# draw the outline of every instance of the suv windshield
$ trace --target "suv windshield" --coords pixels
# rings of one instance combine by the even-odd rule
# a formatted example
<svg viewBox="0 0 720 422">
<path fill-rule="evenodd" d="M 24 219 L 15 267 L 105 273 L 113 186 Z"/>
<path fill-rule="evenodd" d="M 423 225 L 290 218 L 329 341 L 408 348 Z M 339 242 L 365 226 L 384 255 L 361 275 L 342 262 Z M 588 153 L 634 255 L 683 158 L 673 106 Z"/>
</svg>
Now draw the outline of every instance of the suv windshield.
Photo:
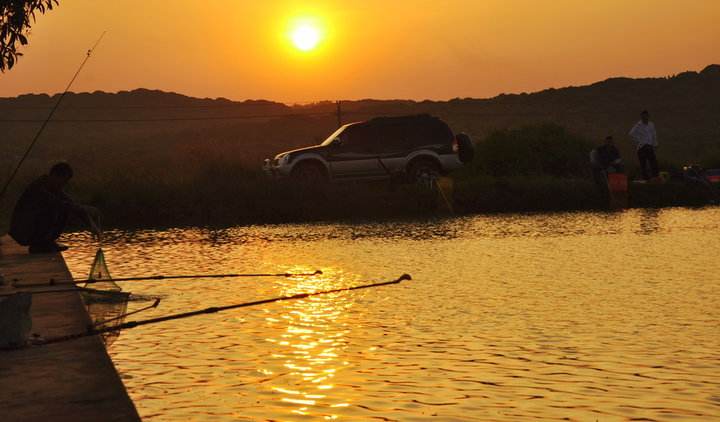
<svg viewBox="0 0 720 422">
<path fill-rule="evenodd" d="M 347 124 L 343 126 L 342 126 L 333 133 L 320 144 L 320 145 L 325 146 L 327 146 L 331 144 L 335 139 L 339 137 L 341 133 L 347 129 L 349 127 L 355 123 L 351 123 L 353 124 Z"/>
</svg>

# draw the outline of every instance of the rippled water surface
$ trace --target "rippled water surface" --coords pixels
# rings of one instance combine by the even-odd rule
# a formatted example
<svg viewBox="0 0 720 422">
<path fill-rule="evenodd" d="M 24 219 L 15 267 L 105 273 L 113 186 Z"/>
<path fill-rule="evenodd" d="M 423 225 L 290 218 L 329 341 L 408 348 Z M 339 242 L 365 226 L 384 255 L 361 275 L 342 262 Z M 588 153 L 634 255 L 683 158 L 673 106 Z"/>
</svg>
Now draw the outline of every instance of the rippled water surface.
<svg viewBox="0 0 720 422">
<path fill-rule="evenodd" d="M 411 223 L 294 225 L 111 233 L 103 246 L 113 276 L 245 272 L 302 272 L 321 269 L 325 274 L 314 277 L 125 282 L 124 288 L 137 294 L 163 296 L 160 308 L 128 318 L 134 319 L 396 278 L 407 271 L 415 280 L 403 284 L 271 304 L 124 330 L 109 351 L 143 420 L 172 421 L 207 420 L 421 420 L 435 416 L 439 420 L 703 420 L 720 419 L 720 209 L 704 209 L 634 210 L 621 213 L 584 213 L 488 216 Z M 64 254 L 75 277 L 86 276 L 96 246 L 81 232 L 65 239 L 73 248 Z M 147 305 L 133 301 L 129 310 Z"/>
</svg>

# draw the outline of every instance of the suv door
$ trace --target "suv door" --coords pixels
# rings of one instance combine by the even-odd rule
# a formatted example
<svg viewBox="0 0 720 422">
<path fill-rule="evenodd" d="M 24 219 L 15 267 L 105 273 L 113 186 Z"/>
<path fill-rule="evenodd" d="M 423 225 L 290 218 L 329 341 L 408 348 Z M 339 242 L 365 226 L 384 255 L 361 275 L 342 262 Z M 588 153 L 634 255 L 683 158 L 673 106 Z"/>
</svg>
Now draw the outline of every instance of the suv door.
<svg viewBox="0 0 720 422">
<path fill-rule="evenodd" d="M 371 126 L 366 124 L 358 124 L 349 127 L 339 135 L 340 142 L 335 141 L 329 147 L 327 158 L 334 178 L 352 178 L 373 177 L 382 175 L 385 173 L 374 151 L 373 145 L 376 141 L 375 132 Z"/>
<path fill-rule="evenodd" d="M 385 124 L 379 128 L 376 144 L 376 155 L 385 173 L 393 174 L 404 170 L 407 160 L 407 156 L 412 150 L 408 142 L 405 125 L 401 122 L 394 122 L 391 124 Z"/>
</svg>

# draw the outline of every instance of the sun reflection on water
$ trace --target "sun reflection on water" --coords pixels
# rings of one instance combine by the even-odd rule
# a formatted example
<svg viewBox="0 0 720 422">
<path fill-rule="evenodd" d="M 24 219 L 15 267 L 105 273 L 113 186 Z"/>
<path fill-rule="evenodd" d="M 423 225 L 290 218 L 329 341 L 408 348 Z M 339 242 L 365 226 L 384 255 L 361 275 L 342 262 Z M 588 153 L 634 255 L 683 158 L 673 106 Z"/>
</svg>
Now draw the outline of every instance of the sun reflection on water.
<svg viewBox="0 0 720 422">
<path fill-rule="evenodd" d="M 355 303 L 355 295 L 342 293 L 305 298 L 301 300 L 285 302 L 282 311 L 267 309 L 269 315 L 264 319 L 270 333 L 279 333 L 277 337 L 265 339 L 274 346 L 271 358 L 266 361 L 269 366 L 259 370 L 287 372 L 275 385 L 266 386 L 276 395 L 276 400 L 287 406 L 292 406 L 291 413 L 305 416 L 312 415 L 332 419 L 338 418 L 331 409 L 350 405 L 347 399 L 333 394 L 335 376 L 351 363 L 343 359 L 343 351 L 348 345 L 347 336 L 351 328 L 345 316 Z M 281 295 L 289 295 L 348 287 L 357 279 L 336 269 L 324 269 L 324 274 L 317 277 L 288 278 L 280 282 Z M 293 268 L 291 272 L 307 272 L 308 268 Z"/>
</svg>

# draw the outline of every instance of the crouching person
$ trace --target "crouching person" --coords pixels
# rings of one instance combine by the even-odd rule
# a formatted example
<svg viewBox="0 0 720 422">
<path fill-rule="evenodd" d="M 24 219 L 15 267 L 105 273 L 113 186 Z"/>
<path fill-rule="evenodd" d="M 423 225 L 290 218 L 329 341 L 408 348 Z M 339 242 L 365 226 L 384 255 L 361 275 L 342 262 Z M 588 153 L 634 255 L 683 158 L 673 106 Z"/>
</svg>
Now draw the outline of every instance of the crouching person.
<svg viewBox="0 0 720 422">
<path fill-rule="evenodd" d="M 611 202 L 614 193 L 619 193 L 619 191 L 626 191 L 626 186 L 624 189 L 620 186 L 614 186 L 619 183 L 612 183 L 624 180 L 624 168 L 620 154 L 615 144 L 612 136 L 607 136 L 603 144 L 595 148 L 591 152 L 590 157 L 593 179 L 604 200 Z M 618 176 L 623 175 L 623 177 Z"/>
<path fill-rule="evenodd" d="M 63 190 L 66 185 L 73 175 L 73 171 L 69 164 L 62 162 L 54 165 L 50 170 L 49 174 L 41 176 L 27 187 L 16 204 L 11 219 L 11 224 L 9 233 L 20 245 L 29 246 L 29 253 L 51 253 L 66 250 L 66 246 L 57 243 L 57 239 L 63 231 L 70 217 L 76 216 L 86 223 L 94 234 L 99 237 L 100 233 L 98 222 L 99 213 L 95 208 L 75 203 Z"/>
<path fill-rule="evenodd" d="M 607 187 L 607 177 L 608 173 L 624 173 L 624 168 L 620 154 L 615 144 L 612 136 L 607 136 L 603 144 L 593 149 L 590 156 L 591 165 L 593 170 L 593 178 L 597 184 Z"/>
</svg>

